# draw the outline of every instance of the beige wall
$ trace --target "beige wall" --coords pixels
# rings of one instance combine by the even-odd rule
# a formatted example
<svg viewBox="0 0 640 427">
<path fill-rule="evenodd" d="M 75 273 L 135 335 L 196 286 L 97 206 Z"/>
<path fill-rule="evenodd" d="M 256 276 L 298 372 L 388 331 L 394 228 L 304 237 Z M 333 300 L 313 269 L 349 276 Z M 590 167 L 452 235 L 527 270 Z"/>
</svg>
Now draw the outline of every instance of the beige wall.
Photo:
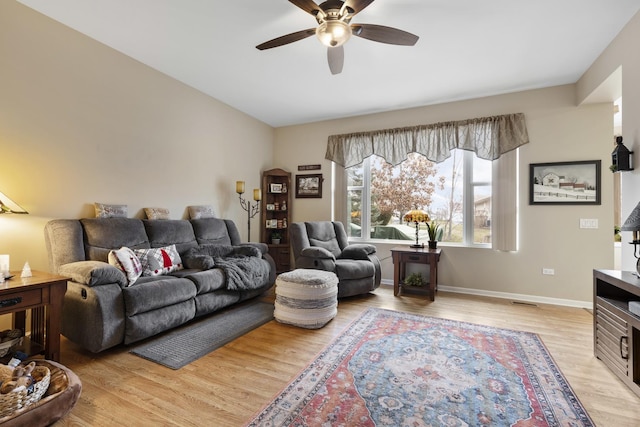
<svg viewBox="0 0 640 427">
<path fill-rule="evenodd" d="M 272 165 L 275 132 L 272 128 L 33 11 L 13 1 L 1 1 L 0 6 L 0 189 L 31 213 L 27 216 L 0 215 L 0 253 L 10 253 L 12 269 L 20 269 L 27 260 L 33 269 L 48 270 L 43 234 L 44 223 L 52 218 L 77 218 L 93 216 L 93 202 L 120 203 L 129 205 L 129 216 L 143 217 L 142 208 L 154 206 L 170 208 L 172 218 L 184 218 L 186 205 L 211 203 L 222 216 L 235 219 L 242 236 L 246 239 L 246 217 L 239 206 L 234 180 L 246 180 L 248 189 L 260 187 L 260 171 Z M 257 240 L 257 217 L 251 235 Z"/>
<path fill-rule="evenodd" d="M 279 166 L 297 174 L 297 165 L 321 163 L 325 179 L 323 199 L 294 199 L 293 216 L 295 221 L 331 218 L 331 163 L 323 159 L 328 135 L 524 111 L 532 141 L 520 151 L 521 250 L 515 253 L 446 247 L 441 263 L 441 284 L 446 287 L 553 302 L 591 301 L 591 268 L 613 266 L 611 176 L 607 171 L 612 131 L 611 104 L 600 103 L 576 107 L 576 89 L 573 85 L 318 123 L 274 129 L 208 97 L 12 1 L 0 2 L 0 172 L 0 189 L 30 211 L 30 216 L 0 216 L 0 253 L 10 253 L 14 270 L 28 260 L 34 269 L 47 269 L 42 228 L 48 219 L 91 217 L 93 201 L 129 204 L 130 216 L 142 217 L 143 206 L 168 206 L 174 218 L 183 218 L 187 204 L 213 203 L 220 215 L 235 220 L 246 239 L 246 214 L 239 207 L 232 182 L 243 178 L 249 189 L 259 185 L 260 170 Z M 602 158 L 603 162 L 602 206 L 565 207 L 528 206 L 528 163 Z M 388 246 L 379 244 L 386 282 L 392 277 Z M 598 218 L 599 230 L 579 230 L 579 218 Z M 556 276 L 542 276 L 541 267 L 555 268 Z M 256 217 L 253 239 L 258 235 Z"/>
<path fill-rule="evenodd" d="M 331 163 L 324 159 L 327 137 L 333 134 L 415 125 L 518 112 L 525 113 L 531 143 L 520 149 L 520 200 L 520 251 L 513 253 L 503 253 L 492 250 L 442 246 L 444 252 L 440 264 L 440 285 L 460 291 L 516 297 L 522 295 L 523 299 L 585 305 L 591 301 L 593 268 L 613 268 L 613 229 L 612 176 L 607 169 L 613 129 L 612 104 L 604 103 L 575 107 L 575 85 L 558 87 L 458 102 L 277 129 L 275 159 L 286 159 L 285 168 L 296 173 L 298 165 L 321 163 L 325 189 L 331 187 Z M 598 206 L 528 206 L 529 163 L 599 159 L 603 161 L 602 188 L 602 204 Z M 323 199 L 294 199 L 293 221 L 328 219 L 331 215 L 330 194 L 325 190 Z M 376 242 L 383 261 L 383 279 L 392 281 L 393 268 L 389 255 L 390 246 Z M 594 218 L 599 220 L 599 230 L 579 229 L 579 218 Z M 542 267 L 555 269 L 555 276 L 542 276 Z"/>
<path fill-rule="evenodd" d="M 640 60 L 637 43 L 640 38 L 640 13 L 637 13 L 620 33 L 581 78 L 577 84 L 578 90 L 577 94 L 579 103 L 588 103 L 594 101 L 613 100 L 618 96 L 622 96 L 622 133 L 625 145 L 629 150 L 634 151 L 633 162 L 635 166 L 635 171 L 621 173 L 621 218 L 623 222 L 640 201 Z M 626 270 L 636 270 L 636 260 L 633 255 L 633 245 L 624 244 L 632 240 L 631 232 L 622 232 L 622 260 L 621 269 Z M 616 83 L 612 88 L 610 83 L 613 79 Z M 617 77 L 617 73 L 621 73 L 621 78 Z"/>
</svg>

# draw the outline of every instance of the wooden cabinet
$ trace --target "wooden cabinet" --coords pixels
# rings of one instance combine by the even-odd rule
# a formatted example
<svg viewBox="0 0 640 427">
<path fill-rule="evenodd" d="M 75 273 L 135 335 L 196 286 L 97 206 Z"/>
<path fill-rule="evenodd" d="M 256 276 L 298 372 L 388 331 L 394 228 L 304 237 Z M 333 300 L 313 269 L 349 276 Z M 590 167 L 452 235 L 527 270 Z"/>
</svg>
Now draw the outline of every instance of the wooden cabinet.
<svg viewBox="0 0 640 427">
<path fill-rule="evenodd" d="M 278 274 L 290 270 L 290 250 L 289 226 L 291 219 L 291 173 L 281 169 L 272 169 L 263 172 L 262 180 L 261 223 L 260 242 L 268 244 L 270 253 L 276 264 L 276 270 Z"/>
<path fill-rule="evenodd" d="M 608 270 L 594 270 L 594 353 L 603 363 L 640 397 L 640 316 L 633 313 L 629 310 L 629 301 L 640 301 L 640 279 L 632 272 Z"/>
<path fill-rule="evenodd" d="M 275 262 L 276 266 L 276 272 L 279 274 L 291 270 L 290 252 L 288 244 L 269 244 L 269 253 L 273 258 Z"/>
</svg>

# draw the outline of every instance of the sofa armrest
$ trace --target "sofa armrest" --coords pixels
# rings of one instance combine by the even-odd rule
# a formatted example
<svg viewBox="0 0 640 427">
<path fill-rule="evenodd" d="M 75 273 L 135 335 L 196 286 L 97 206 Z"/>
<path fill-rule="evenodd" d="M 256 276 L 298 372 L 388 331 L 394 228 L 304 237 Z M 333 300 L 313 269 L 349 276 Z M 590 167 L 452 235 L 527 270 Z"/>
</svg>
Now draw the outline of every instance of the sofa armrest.
<svg viewBox="0 0 640 427">
<path fill-rule="evenodd" d="M 237 246 L 247 246 L 256 247 L 261 253 L 263 255 L 268 252 L 268 245 L 264 243 L 254 242 L 250 242 L 246 243 L 243 243 Z"/>
<path fill-rule="evenodd" d="M 309 247 L 301 250 L 301 256 L 304 257 L 315 258 L 322 259 L 329 259 L 335 261 L 335 256 L 331 252 L 324 248 L 320 247 Z"/>
<path fill-rule="evenodd" d="M 311 269 L 322 270 L 331 272 L 335 272 L 336 266 L 335 259 L 327 258 L 323 258 L 300 256 L 295 261 L 295 269 Z"/>
<path fill-rule="evenodd" d="M 127 279 L 124 273 L 116 267 L 104 262 L 98 261 L 79 261 L 61 265 L 59 268 L 58 274 L 69 277 L 72 281 L 92 287 L 102 285 L 115 283 L 123 287 L 127 286 Z"/>
<path fill-rule="evenodd" d="M 368 259 L 368 256 L 376 252 L 376 247 L 372 245 L 368 244 L 353 244 L 344 248 L 344 249 L 338 258 L 345 259 L 349 259 L 364 260 Z"/>
<path fill-rule="evenodd" d="M 320 247 L 309 247 L 302 250 L 299 257 L 295 259 L 295 264 L 296 268 L 303 268 L 323 270 L 334 272 L 335 270 L 335 257 L 331 252 L 324 248 Z"/>
<path fill-rule="evenodd" d="M 233 247 L 232 255 L 240 255 L 245 256 L 262 257 L 263 253 L 260 248 L 254 245 L 250 245 L 244 244 L 246 245 L 239 245 Z"/>
</svg>

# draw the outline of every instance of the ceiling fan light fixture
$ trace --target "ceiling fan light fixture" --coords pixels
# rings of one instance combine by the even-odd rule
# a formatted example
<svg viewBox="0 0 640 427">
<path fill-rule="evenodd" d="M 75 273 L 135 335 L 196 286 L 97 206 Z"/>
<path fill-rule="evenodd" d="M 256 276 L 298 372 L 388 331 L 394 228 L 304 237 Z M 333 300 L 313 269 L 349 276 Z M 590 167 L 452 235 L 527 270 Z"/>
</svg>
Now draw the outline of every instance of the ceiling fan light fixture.
<svg viewBox="0 0 640 427">
<path fill-rule="evenodd" d="M 328 47 L 337 47 L 343 45 L 350 37 L 352 33 L 350 25 L 341 20 L 337 20 L 333 19 L 322 22 L 316 29 L 316 34 L 321 43 Z"/>
</svg>

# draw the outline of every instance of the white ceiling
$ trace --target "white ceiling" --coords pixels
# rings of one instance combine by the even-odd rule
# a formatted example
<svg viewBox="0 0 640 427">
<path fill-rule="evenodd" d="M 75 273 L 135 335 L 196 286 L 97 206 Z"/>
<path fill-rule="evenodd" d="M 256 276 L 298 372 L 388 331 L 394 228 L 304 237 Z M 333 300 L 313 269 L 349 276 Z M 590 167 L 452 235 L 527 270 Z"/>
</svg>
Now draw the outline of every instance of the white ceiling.
<svg viewBox="0 0 640 427">
<path fill-rule="evenodd" d="M 207 94 L 274 127 L 438 103 L 576 82 L 579 78 L 640 8 L 639 0 L 377 0 L 355 17 L 351 23 L 369 23 L 395 27 L 421 36 L 414 47 L 388 45 L 354 37 L 345 44 L 345 62 L 342 74 L 332 76 L 327 65 L 326 50 L 315 37 L 265 51 L 258 51 L 255 46 L 270 39 L 299 30 L 315 27 L 315 18 L 285 0 L 17 0 L 22 3 L 143 63 Z"/>
</svg>

